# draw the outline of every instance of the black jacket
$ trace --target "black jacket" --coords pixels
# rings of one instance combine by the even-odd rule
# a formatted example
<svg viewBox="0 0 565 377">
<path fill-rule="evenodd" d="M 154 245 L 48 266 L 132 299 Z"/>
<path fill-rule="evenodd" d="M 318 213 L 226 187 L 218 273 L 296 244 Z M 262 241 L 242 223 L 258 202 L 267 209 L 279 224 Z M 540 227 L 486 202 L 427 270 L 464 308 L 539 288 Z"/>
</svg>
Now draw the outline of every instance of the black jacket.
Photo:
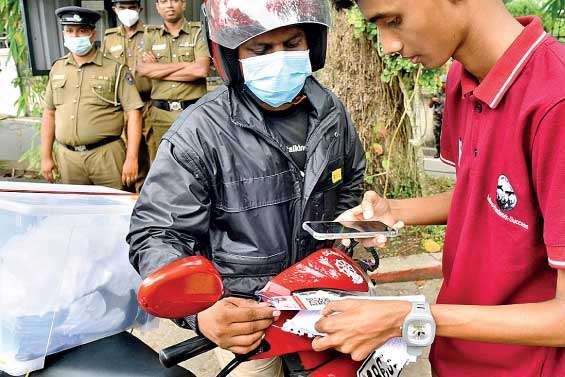
<svg viewBox="0 0 565 377">
<path fill-rule="evenodd" d="M 313 108 L 306 145 L 307 161 L 305 172 L 300 170 L 274 134 L 269 131 L 255 102 L 246 94 L 224 86 L 205 96 L 181 115 L 164 137 L 132 215 L 130 232 L 127 238 L 130 245 L 130 261 L 143 277 L 162 265 L 184 256 L 199 254 L 211 259 L 223 277 L 225 287 L 232 292 L 251 294 L 263 287 L 269 279 L 323 245 L 301 229 L 302 222 L 308 220 L 333 220 L 340 212 L 359 204 L 365 167 L 364 152 L 354 127 L 341 102 L 311 77 L 306 83 L 304 91 Z"/>
</svg>

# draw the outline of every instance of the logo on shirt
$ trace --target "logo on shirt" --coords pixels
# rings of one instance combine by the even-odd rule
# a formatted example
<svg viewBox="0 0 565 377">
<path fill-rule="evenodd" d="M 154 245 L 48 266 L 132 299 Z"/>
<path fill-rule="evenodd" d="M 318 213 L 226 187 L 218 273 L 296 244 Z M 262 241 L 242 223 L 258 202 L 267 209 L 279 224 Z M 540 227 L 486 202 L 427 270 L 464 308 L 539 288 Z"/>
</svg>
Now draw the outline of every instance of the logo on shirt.
<svg viewBox="0 0 565 377">
<path fill-rule="evenodd" d="M 130 72 L 127 72 L 125 76 L 125 78 L 126 82 L 130 85 L 135 85 L 135 80 Z"/>
<path fill-rule="evenodd" d="M 288 146 L 288 152 L 291 153 L 304 152 L 306 148 L 304 145 L 291 145 L 293 146 Z"/>
<path fill-rule="evenodd" d="M 511 184 L 507 177 L 504 175 L 500 175 L 498 179 L 497 189 L 496 193 L 496 197 L 497 203 L 500 209 L 504 211 L 509 211 L 516 207 L 517 201 L 517 197 Z"/>
</svg>

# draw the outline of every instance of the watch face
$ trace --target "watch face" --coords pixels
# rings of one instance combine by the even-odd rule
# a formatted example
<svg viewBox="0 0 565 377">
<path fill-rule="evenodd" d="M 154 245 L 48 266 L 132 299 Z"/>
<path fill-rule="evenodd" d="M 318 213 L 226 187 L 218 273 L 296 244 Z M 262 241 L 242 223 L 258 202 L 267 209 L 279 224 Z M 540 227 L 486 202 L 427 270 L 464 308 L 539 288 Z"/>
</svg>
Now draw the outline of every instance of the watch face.
<svg viewBox="0 0 565 377">
<path fill-rule="evenodd" d="M 433 333 L 434 331 L 432 325 L 429 321 L 419 320 L 413 320 L 408 323 L 406 333 L 407 337 L 407 341 L 411 344 L 416 345 L 426 346 L 430 344 L 433 339 Z"/>
</svg>

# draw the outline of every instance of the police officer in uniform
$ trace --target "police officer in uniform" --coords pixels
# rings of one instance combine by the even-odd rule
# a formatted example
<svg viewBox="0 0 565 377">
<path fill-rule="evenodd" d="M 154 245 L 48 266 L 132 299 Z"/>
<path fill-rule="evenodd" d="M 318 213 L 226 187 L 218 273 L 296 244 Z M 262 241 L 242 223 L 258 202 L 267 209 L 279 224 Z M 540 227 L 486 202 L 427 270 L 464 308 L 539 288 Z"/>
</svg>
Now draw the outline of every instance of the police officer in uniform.
<svg viewBox="0 0 565 377">
<path fill-rule="evenodd" d="M 113 10 L 121 24 L 120 26 L 106 30 L 102 47 L 105 56 L 109 56 L 123 64 L 127 65 L 135 79 L 137 89 L 145 105 L 142 112 L 143 121 L 142 124 L 142 135 L 139 150 L 139 169 L 138 176 L 135 186 L 136 191 L 139 192 L 149 169 L 149 148 L 147 144 L 149 137 L 149 124 L 147 117 L 150 104 L 151 80 L 137 74 L 136 69 L 137 61 L 140 60 L 143 53 L 144 33 L 146 27 L 143 22 L 139 19 L 140 13 L 143 9 L 139 0 L 112 0 L 113 6 Z M 152 146 L 152 151 L 156 148 Z"/>
<path fill-rule="evenodd" d="M 135 86 L 135 81 L 127 66 L 105 56 L 94 44 L 96 38 L 95 25 L 100 17 L 98 13 L 79 7 L 71 6 L 57 9 L 56 14 L 63 28 L 64 43 L 71 52 L 55 62 L 50 73 L 45 98 L 45 109 L 41 127 L 42 155 L 41 167 L 43 176 L 50 182 L 54 182 L 53 171 L 58 167 L 63 183 L 102 185 L 119 189 L 135 183 L 138 169 L 138 150 L 141 133 L 141 109 L 143 104 Z M 127 150 L 120 136 L 124 125 L 124 111 L 128 118 L 128 145 Z M 56 152 L 57 167 L 52 156 L 53 143 L 56 139 L 59 145 Z"/>
<path fill-rule="evenodd" d="M 200 22 L 188 22 L 183 15 L 186 8 L 186 0 L 156 0 L 156 9 L 165 22 L 158 30 L 147 30 L 145 35 L 144 54 L 141 63 L 136 67 L 139 73 L 152 79 L 150 119 L 154 138 L 157 145 L 164 134 L 182 111 L 206 93 L 206 78 L 210 69 L 210 56 L 207 45 L 203 38 Z M 151 158 L 154 159 L 156 151 L 151 151 Z"/>
</svg>

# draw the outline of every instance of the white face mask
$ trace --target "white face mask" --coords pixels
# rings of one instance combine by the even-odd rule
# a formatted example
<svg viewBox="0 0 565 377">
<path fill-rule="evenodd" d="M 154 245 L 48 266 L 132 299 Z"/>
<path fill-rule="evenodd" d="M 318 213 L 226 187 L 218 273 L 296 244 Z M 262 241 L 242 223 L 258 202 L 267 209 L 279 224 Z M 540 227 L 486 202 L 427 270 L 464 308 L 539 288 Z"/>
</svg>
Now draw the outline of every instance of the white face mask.
<svg viewBox="0 0 565 377">
<path fill-rule="evenodd" d="M 135 10 L 129 9 L 125 9 L 121 10 L 117 10 L 117 16 L 121 23 L 126 26 L 129 27 L 133 26 L 139 19 L 139 12 Z"/>
<path fill-rule="evenodd" d="M 91 39 L 90 41 L 91 36 L 74 37 L 64 35 L 64 45 L 74 54 L 79 56 L 83 56 L 89 53 L 93 46 Z"/>
</svg>

